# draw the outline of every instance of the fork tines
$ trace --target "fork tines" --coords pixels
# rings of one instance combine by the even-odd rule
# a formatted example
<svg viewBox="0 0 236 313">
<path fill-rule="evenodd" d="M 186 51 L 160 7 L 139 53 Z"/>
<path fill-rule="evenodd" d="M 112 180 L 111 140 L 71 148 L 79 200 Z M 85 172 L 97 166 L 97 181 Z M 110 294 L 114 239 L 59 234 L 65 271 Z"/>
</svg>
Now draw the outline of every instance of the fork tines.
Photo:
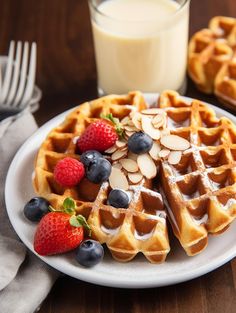
<svg viewBox="0 0 236 313">
<path fill-rule="evenodd" d="M 17 42 L 17 46 L 13 40 L 10 44 L 9 50 L 5 72 L 3 77 L 3 73 L 0 74 L 0 108 L 12 110 L 12 109 L 16 109 L 20 110 L 24 108 L 29 102 L 31 98 L 33 91 L 35 81 L 36 65 L 36 43 L 32 42 L 30 54 L 29 51 L 29 43 L 25 42 L 24 44 L 20 41 Z"/>
</svg>

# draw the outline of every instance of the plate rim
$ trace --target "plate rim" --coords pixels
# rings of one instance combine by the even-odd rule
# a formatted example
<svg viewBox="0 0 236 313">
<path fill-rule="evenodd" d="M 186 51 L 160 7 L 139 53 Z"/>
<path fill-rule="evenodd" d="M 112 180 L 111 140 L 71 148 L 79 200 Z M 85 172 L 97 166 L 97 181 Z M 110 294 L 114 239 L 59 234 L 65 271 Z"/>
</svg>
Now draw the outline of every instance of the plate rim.
<svg viewBox="0 0 236 313">
<path fill-rule="evenodd" d="M 79 279 L 91 283 L 103 286 L 121 288 L 132 288 L 136 289 L 141 288 L 149 288 L 167 286 L 191 280 L 206 274 L 216 269 L 236 257 L 236 252 L 233 247 L 222 254 L 209 264 L 205 264 L 186 273 L 175 273 L 175 275 L 167 279 L 163 279 L 160 281 L 156 280 L 147 280 L 139 282 L 135 281 L 125 280 L 121 277 L 117 276 L 117 280 L 113 281 L 104 275 L 100 275 L 100 272 L 94 277 L 95 272 L 88 269 L 78 267 L 78 275 L 74 275 L 73 271 L 71 271 L 69 267 L 65 270 L 60 267 L 60 262 L 55 264 L 54 258 L 50 257 L 43 257 L 37 254 L 33 249 L 33 247 L 27 244 L 24 236 L 18 228 L 15 222 L 14 216 L 12 213 L 9 202 L 10 186 L 9 182 L 11 177 L 11 174 L 22 152 L 30 141 L 39 133 L 41 132 L 51 124 L 63 119 L 70 111 L 74 110 L 78 106 L 76 106 L 57 115 L 38 128 L 20 147 L 12 160 L 7 173 L 5 184 L 5 196 L 6 208 L 9 219 L 15 231 L 19 237 L 26 246 L 29 249 L 44 262 L 57 270 L 77 279 Z M 215 106 L 206 102 L 202 101 L 214 109 L 216 113 L 227 117 L 236 123 L 236 117 L 232 114 L 221 108 Z M 143 93 L 146 99 L 154 97 L 158 98 L 159 94 L 157 93 Z M 191 97 L 181 96 L 188 101 L 194 100 Z"/>
</svg>

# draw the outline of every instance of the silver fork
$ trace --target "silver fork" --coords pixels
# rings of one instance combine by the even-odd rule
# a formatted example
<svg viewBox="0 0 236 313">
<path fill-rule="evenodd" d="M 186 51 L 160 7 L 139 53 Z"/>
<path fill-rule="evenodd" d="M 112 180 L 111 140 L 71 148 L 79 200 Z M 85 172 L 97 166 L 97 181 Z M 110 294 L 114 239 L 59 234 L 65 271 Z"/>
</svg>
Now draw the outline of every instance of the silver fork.
<svg viewBox="0 0 236 313">
<path fill-rule="evenodd" d="M 2 73 L 0 73 L 0 121 L 8 116 L 13 115 L 18 113 L 26 107 L 30 100 L 32 95 L 35 81 L 36 67 L 36 43 L 32 43 L 30 54 L 29 53 L 29 43 L 25 41 L 24 46 L 21 41 L 17 42 L 16 51 L 15 50 L 15 42 L 12 40 L 10 44 L 4 78 Z"/>
</svg>

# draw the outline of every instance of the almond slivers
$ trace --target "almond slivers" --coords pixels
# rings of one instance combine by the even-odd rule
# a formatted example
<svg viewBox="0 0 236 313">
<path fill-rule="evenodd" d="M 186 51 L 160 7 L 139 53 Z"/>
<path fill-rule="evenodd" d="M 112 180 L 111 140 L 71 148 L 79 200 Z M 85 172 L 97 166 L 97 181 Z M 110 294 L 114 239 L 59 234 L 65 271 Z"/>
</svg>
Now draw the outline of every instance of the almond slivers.
<svg viewBox="0 0 236 313">
<path fill-rule="evenodd" d="M 134 125 L 138 130 L 142 130 L 141 122 L 142 116 L 140 113 L 135 113 L 132 119 L 132 121 Z"/>
<path fill-rule="evenodd" d="M 137 172 L 139 168 L 138 169 L 138 165 L 137 162 L 131 159 L 122 159 L 119 161 L 124 169 L 128 172 L 132 173 Z"/>
<path fill-rule="evenodd" d="M 122 148 L 126 146 L 127 144 L 127 142 L 123 141 L 117 140 L 115 145 L 119 148 Z"/>
<path fill-rule="evenodd" d="M 106 150 L 105 149 L 105 153 L 109 153 L 109 154 L 113 153 L 117 150 L 117 146 L 115 145 L 111 147 Z"/>
<path fill-rule="evenodd" d="M 157 140 L 161 139 L 160 138 L 160 133 L 159 129 L 156 129 L 152 124 L 152 120 L 147 116 L 143 115 L 142 118 L 142 128 L 145 133 L 149 135 L 152 139 Z"/>
<path fill-rule="evenodd" d="M 128 154 L 128 159 L 133 159 L 131 160 L 137 161 L 137 159 L 138 155 L 133 153 L 129 151 Z"/>
<path fill-rule="evenodd" d="M 161 137 L 161 144 L 167 148 L 171 150 L 182 150 L 180 151 L 187 150 L 189 147 L 190 149 L 190 142 L 183 138 L 179 136 L 175 135 L 168 135 Z"/>
<path fill-rule="evenodd" d="M 137 159 L 137 161 L 139 168 L 141 172 L 145 177 L 149 179 L 154 178 L 157 174 L 157 168 L 153 160 L 149 154 L 148 153 L 144 153 L 146 154 L 139 155 Z"/>
<path fill-rule="evenodd" d="M 143 179 L 143 175 L 139 172 L 137 173 L 128 173 L 128 177 L 131 183 L 134 184 L 138 184 Z"/>
<path fill-rule="evenodd" d="M 150 151 L 149 152 L 150 156 L 155 160 L 158 160 L 159 158 L 159 152 L 161 151 L 161 147 L 160 147 L 159 143 L 155 142 L 153 142 L 153 145 Z"/>
<path fill-rule="evenodd" d="M 123 126 L 128 125 L 128 123 L 130 120 L 129 116 L 124 117 L 121 121 L 121 123 Z"/>
<path fill-rule="evenodd" d="M 168 161 L 171 165 L 175 165 L 179 163 L 181 159 L 182 155 L 182 152 L 180 151 L 171 151 L 168 157 Z"/>
<path fill-rule="evenodd" d="M 164 126 L 165 122 L 165 116 L 163 115 L 157 115 L 152 119 L 152 123 L 155 128 L 160 128 Z"/>
<path fill-rule="evenodd" d="M 122 158 L 127 155 L 127 149 L 123 151 L 118 150 L 114 152 L 111 156 L 112 161 L 116 161 Z"/>
<path fill-rule="evenodd" d="M 112 166 L 119 169 L 122 169 L 122 165 L 118 162 L 114 163 L 113 162 Z"/>
<path fill-rule="evenodd" d="M 119 169 L 115 167 L 112 167 L 111 174 L 109 178 L 109 182 L 112 189 L 119 189 L 128 190 L 129 188 L 128 180 L 127 179 L 124 173 Z"/>
<path fill-rule="evenodd" d="M 162 158 L 167 158 L 169 156 L 170 152 L 170 150 L 168 149 L 162 149 L 159 153 L 159 157 Z"/>
</svg>

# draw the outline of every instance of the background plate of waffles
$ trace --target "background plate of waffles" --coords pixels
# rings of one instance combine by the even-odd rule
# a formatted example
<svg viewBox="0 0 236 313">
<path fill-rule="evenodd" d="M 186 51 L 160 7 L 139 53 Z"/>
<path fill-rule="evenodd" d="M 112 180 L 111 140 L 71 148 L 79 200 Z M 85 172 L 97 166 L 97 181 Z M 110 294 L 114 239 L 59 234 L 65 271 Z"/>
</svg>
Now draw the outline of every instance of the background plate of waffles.
<svg viewBox="0 0 236 313">
<path fill-rule="evenodd" d="M 236 256 L 236 224 L 234 223 L 228 228 L 233 219 L 235 212 L 235 191 L 233 197 L 234 212 L 230 215 L 220 216 L 220 211 L 216 214 L 212 213 L 215 207 L 213 197 L 216 191 L 219 205 L 227 209 L 232 203 L 232 199 L 218 190 L 228 186 L 228 194 L 232 193 L 231 175 L 235 174 L 235 166 L 226 169 L 227 173 L 227 180 L 224 174 L 220 181 L 215 170 L 208 172 L 208 168 L 215 168 L 214 162 L 218 162 L 220 166 L 229 166 L 226 161 L 227 156 L 217 153 L 210 158 L 204 147 L 211 145 L 217 146 L 217 134 L 225 129 L 227 122 L 223 122 L 219 129 L 217 120 L 210 120 L 210 126 L 206 122 L 208 115 L 201 113 L 201 127 L 216 127 L 216 131 L 211 134 L 206 134 L 204 139 L 198 126 L 193 126 L 194 132 L 201 137 L 201 153 L 205 169 L 198 164 L 195 168 L 192 161 L 182 169 L 178 168 L 182 161 L 176 167 L 177 171 L 169 172 L 169 166 L 163 162 L 163 176 L 177 175 L 172 179 L 180 192 L 185 193 L 185 183 L 192 186 L 193 190 L 185 199 L 189 206 L 188 211 L 184 213 L 180 220 L 175 216 L 180 209 L 177 204 L 167 222 L 169 232 L 170 250 L 165 261 L 160 264 L 152 264 L 147 260 L 153 261 L 150 252 L 137 254 L 130 262 L 118 262 L 111 257 L 118 256 L 106 240 L 105 242 L 110 249 L 105 248 L 105 256 L 102 262 L 90 269 L 82 268 L 75 260 L 73 251 L 65 254 L 47 257 L 37 256 L 45 262 L 61 272 L 78 279 L 96 284 L 113 287 L 132 288 L 146 288 L 164 286 L 178 283 L 198 277 L 207 273 L 226 263 Z M 17 153 L 8 171 L 5 190 L 5 196 L 8 214 L 11 222 L 19 237 L 30 250 L 35 253 L 33 247 L 33 238 L 36 225 L 28 222 L 23 215 L 23 207 L 35 194 L 32 181 L 35 163 L 35 158 L 40 147 L 51 130 L 61 124 L 70 111 L 66 111 L 51 120 L 37 130 L 24 144 Z M 187 138 L 190 115 L 184 108 L 184 119 L 179 126 L 177 114 L 167 112 L 167 116 L 172 116 L 171 125 L 181 137 L 181 127 L 185 128 L 182 132 L 183 136 Z M 206 194 L 211 194 L 211 199 L 208 210 L 209 214 L 216 216 L 213 222 L 209 222 L 207 232 L 201 225 L 207 221 L 204 212 Z M 163 101 L 163 108 L 168 108 L 173 95 L 177 100 L 177 107 L 193 101 L 189 98 L 176 96 L 176 94 L 169 94 L 167 101 Z M 236 124 L 236 118 L 228 112 L 214 106 L 209 105 L 216 113 L 217 118 L 226 117 Z M 145 98 L 150 106 L 154 106 L 158 98 L 158 94 L 146 94 Z M 200 238 L 196 243 L 185 236 L 190 228 L 195 230 L 194 234 Z M 187 215 L 195 215 L 190 211 L 195 209 L 203 212 L 201 218 L 195 220 Z M 202 178 L 198 183 L 191 172 L 197 172 L 197 177 L 203 177 L 206 171 L 208 176 L 207 182 Z M 183 233 L 178 230 L 179 224 L 183 222 L 188 225 Z M 218 236 L 208 235 L 208 232 L 217 233 L 221 232 L 227 228 L 228 229 Z M 236 158 L 236 149 L 231 147 L 232 159 Z M 186 175 L 186 181 L 182 182 L 176 176 Z M 232 144 L 236 143 L 236 136 L 232 135 Z M 190 150 L 190 155 L 197 155 L 196 151 Z M 218 217 L 222 223 L 223 227 L 219 228 Z M 201 109 L 201 105 L 196 101 L 195 106 Z M 172 187 L 166 184 L 165 191 Z M 187 153 L 186 160 L 191 160 Z M 197 251 L 201 251 L 201 253 L 194 255 Z M 178 202 L 175 194 L 174 200 Z M 197 140 L 195 135 L 192 140 Z M 194 186 L 198 186 L 196 191 Z"/>
</svg>

